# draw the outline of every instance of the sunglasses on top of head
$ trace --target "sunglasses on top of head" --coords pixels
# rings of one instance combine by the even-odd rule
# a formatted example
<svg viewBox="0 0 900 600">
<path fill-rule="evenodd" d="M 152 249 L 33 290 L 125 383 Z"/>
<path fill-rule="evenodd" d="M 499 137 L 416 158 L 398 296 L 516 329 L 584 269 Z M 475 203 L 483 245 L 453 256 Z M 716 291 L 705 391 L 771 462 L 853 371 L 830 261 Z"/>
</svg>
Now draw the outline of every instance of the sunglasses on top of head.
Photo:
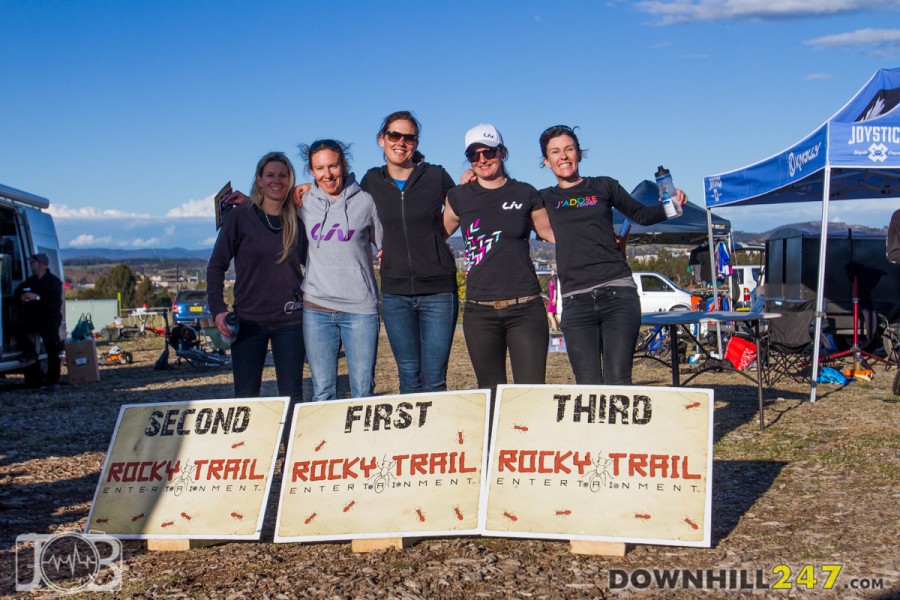
<svg viewBox="0 0 900 600">
<path fill-rule="evenodd" d="M 470 162 L 476 162 L 480 161 L 482 157 L 487 160 L 492 160 L 497 157 L 502 147 L 498 146 L 496 147 L 491 147 L 487 148 L 485 147 L 470 149 L 465 152 L 466 159 Z"/>
<path fill-rule="evenodd" d="M 382 134 L 392 143 L 398 143 L 401 139 L 405 140 L 408 144 L 413 144 L 417 143 L 418 139 L 418 134 L 411 134 L 401 133 L 389 130 L 387 130 Z"/>
<path fill-rule="evenodd" d="M 318 140 L 312 143 L 309 148 L 309 153 L 312 154 L 324 148 L 340 153 L 343 151 L 341 145 L 338 141 L 331 139 L 321 139 L 323 140 Z"/>
<path fill-rule="evenodd" d="M 574 134 L 574 129 L 570 126 L 559 124 L 547 128 L 541 135 L 546 135 L 552 132 L 553 133 L 561 134 L 565 133 Z"/>
</svg>

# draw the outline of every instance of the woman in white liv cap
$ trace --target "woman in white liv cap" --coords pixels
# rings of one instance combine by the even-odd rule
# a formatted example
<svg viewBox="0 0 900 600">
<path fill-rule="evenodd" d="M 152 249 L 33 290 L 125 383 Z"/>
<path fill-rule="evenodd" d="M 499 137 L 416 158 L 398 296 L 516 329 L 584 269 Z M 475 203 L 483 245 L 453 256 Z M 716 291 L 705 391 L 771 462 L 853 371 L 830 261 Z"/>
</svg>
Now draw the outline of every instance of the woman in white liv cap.
<svg viewBox="0 0 900 600">
<path fill-rule="evenodd" d="M 544 384 L 549 336 L 540 286 L 530 256 L 529 238 L 534 229 L 542 239 L 554 242 L 546 209 L 536 189 L 530 185 L 510 178 L 503 163 L 509 153 L 498 130 L 492 125 L 481 124 L 469 130 L 465 137 L 465 154 L 475 175 L 474 181 L 449 190 L 444 213 L 444 223 L 448 236 L 461 227 L 465 245 L 466 269 L 466 300 L 464 309 L 463 328 L 468 351 L 480 388 L 493 388 L 506 382 L 506 355 L 508 350 L 515 383 Z"/>
</svg>

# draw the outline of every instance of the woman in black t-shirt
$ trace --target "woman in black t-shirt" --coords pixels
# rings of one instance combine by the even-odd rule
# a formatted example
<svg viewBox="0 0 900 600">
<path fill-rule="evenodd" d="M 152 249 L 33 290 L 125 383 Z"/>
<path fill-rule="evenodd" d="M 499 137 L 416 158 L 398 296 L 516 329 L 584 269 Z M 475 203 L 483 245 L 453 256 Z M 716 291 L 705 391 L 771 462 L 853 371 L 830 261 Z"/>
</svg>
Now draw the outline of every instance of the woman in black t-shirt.
<svg viewBox="0 0 900 600">
<path fill-rule="evenodd" d="M 632 221 L 646 226 L 666 219 L 663 205 L 648 207 L 635 200 L 616 180 L 608 177 L 582 177 L 579 172 L 579 164 L 583 156 L 578 139 L 571 127 L 559 125 L 546 129 L 539 138 L 544 164 L 553 171 L 558 185 L 540 191 L 557 239 L 556 251 L 563 306 L 560 326 L 564 334 L 569 358 L 578 384 L 631 385 L 632 359 L 641 320 L 640 302 L 630 269 L 618 244 L 612 222 L 612 209 L 616 208 Z M 688 197 L 678 189 L 674 203 L 679 214 Z"/>
<path fill-rule="evenodd" d="M 533 186 L 509 178 L 504 166 L 507 153 L 500 134 L 492 125 L 483 124 L 470 129 L 465 136 L 466 155 L 476 176 L 474 181 L 450 190 L 444 212 L 444 224 L 448 235 L 462 226 L 466 256 L 466 299 L 463 326 L 467 347 L 480 388 L 493 388 L 506 382 L 506 354 L 509 350 L 513 378 L 516 383 L 544 383 L 549 336 L 540 288 L 530 256 L 529 235 L 533 229 L 544 239 L 553 242 L 553 233 L 540 197 Z"/>
</svg>

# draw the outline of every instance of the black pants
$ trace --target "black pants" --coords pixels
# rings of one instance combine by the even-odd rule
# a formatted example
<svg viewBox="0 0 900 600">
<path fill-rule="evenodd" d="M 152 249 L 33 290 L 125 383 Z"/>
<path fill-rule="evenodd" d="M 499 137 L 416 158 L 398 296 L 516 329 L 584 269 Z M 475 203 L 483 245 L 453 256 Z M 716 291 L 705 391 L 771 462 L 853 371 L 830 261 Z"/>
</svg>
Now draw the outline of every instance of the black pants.
<svg viewBox="0 0 900 600">
<path fill-rule="evenodd" d="M 508 349 L 514 382 L 520 384 L 544 384 L 549 340 L 549 333 L 544 305 L 539 297 L 531 301 L 498 310 L 488 306 L 466 302 L 463 327 L 468 352 L 476 375 L 478 387 L 494 390 L 498 384 L 507 384 L 506 367 L 506 355 Z"/>
<path fill-rule="evenodd" d="M 60 359 L 59 322 L 45 319 L 35 315 L 23 315 L 11 323 L 10 332 L 17 345 L 23 357 L 34 356 L 38 353 L 31 338 L 31 333 L 37 333 L 42 340 L 47 357 L 47 384 L 58 383 L 60 376 Z"/>
<path fill-rule="evenodd" d="M 564 334 L 570 361 L 578 385 L 632 385 L 633 354 L 641 323 L 640 299 L 635 288 L 610 286 L 597 288 L 593 291 L 574 295 L 563 299 L 563 312 L 560 326 Z"/>
<path fill-rule="evenodd" d="M 281 326 L 265 326 L 249 321 L 241 321 L 236 341 L 231 346 L 233 375 L 236 398 L 255 398 L 260 396 L 265 359 L 271 342 L 278 394 L 291 397 L 291 405 L 303 401 L 302 385 L 305 351 L 302 322 Z"/>
</svg>

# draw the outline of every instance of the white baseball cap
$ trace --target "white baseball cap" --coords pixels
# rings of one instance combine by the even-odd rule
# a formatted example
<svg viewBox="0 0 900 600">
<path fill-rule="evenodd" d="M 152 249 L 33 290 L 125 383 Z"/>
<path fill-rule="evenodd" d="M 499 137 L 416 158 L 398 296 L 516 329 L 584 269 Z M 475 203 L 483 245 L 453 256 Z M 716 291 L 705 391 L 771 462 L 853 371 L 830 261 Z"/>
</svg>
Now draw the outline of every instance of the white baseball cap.
<svg viewBox="0 0 900 600">
<path fill-rule="evenodd" d="M 465 147 L 467 151 L 473 144 L 481 144 L 491 148 L 503 145 L 503 140 L 501 134 L 493 125 L 487 124 L 480 124 L 468 130 L 465 136 Z"/>
</svg>

